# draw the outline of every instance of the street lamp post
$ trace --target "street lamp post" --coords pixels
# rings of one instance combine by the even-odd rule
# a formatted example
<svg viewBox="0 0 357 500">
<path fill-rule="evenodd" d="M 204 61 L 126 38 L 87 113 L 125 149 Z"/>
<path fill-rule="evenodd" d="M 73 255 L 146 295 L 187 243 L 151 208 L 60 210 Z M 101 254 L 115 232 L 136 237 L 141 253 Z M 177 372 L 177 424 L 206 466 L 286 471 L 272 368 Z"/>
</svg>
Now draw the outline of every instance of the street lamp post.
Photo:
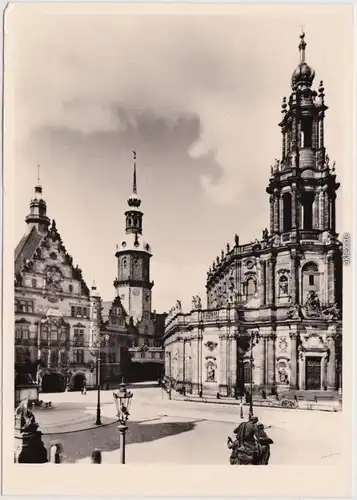
<svg viewBox="0 0 357 500">
<path fill-rule="evenodd" d="M 123 381 L 117 393 L 113 392 L 114 402 L 116 407 L 119 424 L 117 428 L 120 434 L 120 463 L 125 465 L 125 444 L 126 432 L 128 428 L 126 424 L 130 414 L 129 411 L 130 406 L 133 395 L 133 393 L 127 390 Z"/>
<path fill-rule="evenodd" d="M 99 338 L 96 342 L 93 343 L 93 347 L 95 347 L 95 351 L 91 353 L 96 359 L 96 363 L 97 379 L 96 381 L 97 385 L 97 403 L 96 420 L 95 425 L 102 425 L 101 418 L 101 411 L 100 392 L 101 388 L 100 383 L 101 368 L 100 351 L 102 344 L 105 344 L 109 339 L 109 335 L 105 335 Z"/>
<path fill-rule="evenodd" d="M 255 345 L 259 342 L 259 337 L 260 337 L 258 332 L 251 332 L 250 343 L 250 348 L 251 352 L 250 357 L 250 401 L 249 416 L 251 419 L 254 415 L 253 408 L 253 364 L 254 360 L 253 355 L 253 349 Z"/>
</svg>

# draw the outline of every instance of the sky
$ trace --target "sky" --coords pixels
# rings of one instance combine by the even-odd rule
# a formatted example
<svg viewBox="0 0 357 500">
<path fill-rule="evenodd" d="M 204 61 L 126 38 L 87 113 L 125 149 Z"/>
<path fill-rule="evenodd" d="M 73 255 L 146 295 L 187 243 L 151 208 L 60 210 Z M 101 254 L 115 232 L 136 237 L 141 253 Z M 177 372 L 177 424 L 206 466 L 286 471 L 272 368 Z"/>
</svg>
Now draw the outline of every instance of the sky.
<svg viewBox="0 0 357 500">
<path fill-rule="evenodd" d="M 146 9 L 137 5 L 126 10 L 115 5 L 98 7 L 80 4 L 16 4 L 6 12 L 5 64 L 9 80 L 5 80 L 5 115 L 11 116 L 11 149 L 15 180 L 14 237 L 16 244 L 26 230 L 25 218 L 36 181 L 38 163 L 49 217 L 54 218 L 67 250 L 81 268 L 88 286 L 94 279 L 104 301 L 115 297 L 113 282 L 116 275 L 115 245 L 121 242 L 125 231 L 124 216 L 132 183 L 132 149 L 136 147 L 138 194 L 142 200 L 144 237 L 152 247 L 153 310 L 168 311 L 178 298 L 186 310 L 190 308 L 192 296 L 198 294 L 205 300 L 206 273 L 213 260 L 238 233 L 241 244 L 254 240 L 269 223 L 269 201 L 266 191 L 271 165 L 281 152 L 281 133 L 279 127 L 282 97 L 289 96 L 291 75 L 299 61 L 298 43 L 302 24 L 306 32 L 306 60 L 316 70 L 315 87 L 323 79 L 328 109 L 325 125 L 326 146 L 340 180 L 345 179 L 348 160 L 345 120 L 352 114 L 350 82 L 353 15 L 349 6 L 307 5 L 251 8 L 246 6 L 209 8 L 204 6 Z M 337 226 L 343 232 L 343 214 L 338 201 Z"/>
</svg>

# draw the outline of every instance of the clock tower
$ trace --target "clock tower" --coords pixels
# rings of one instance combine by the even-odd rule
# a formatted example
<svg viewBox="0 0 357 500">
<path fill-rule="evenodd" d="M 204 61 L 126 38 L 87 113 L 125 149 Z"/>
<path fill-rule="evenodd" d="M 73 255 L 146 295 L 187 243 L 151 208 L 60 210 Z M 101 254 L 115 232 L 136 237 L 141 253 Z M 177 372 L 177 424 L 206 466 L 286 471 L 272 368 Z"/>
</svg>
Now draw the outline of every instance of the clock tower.
<svg viewBox="0 0 357 500">
<path fill-rule="evenodd" d="M 132 194 L 127 201 L 128 205 L 128 209 L 125 213 L 125 234 L 122 240 L 117 246 L 116 256 L 117 260 L 117 278 L 114 282 L 114 286 L 132 325 L 136 327 L 139 335 L 143 335 L 148 339 L 154 335 L 153 323 L 151 317 L 151 291 L 154 284 L 150 279 L 150 260 L 152 256 L 151 247 L 143 238 L 143 212 L 140 210 L 141 202 L 137 194 L 136 165 L 136 151 L 133 151 L 133 157 L 134 161 L 133 170 L 133 187 Z"/>
</svg>

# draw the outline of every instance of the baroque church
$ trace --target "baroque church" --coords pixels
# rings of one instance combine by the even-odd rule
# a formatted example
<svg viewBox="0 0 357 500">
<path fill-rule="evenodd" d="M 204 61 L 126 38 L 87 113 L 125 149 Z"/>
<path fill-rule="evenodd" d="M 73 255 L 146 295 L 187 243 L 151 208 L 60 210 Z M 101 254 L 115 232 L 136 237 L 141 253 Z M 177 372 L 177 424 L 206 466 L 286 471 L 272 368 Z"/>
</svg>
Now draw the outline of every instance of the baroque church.
<svg viewBox="0 0 357 500">
<path fill-rule="evenodd" d="M 291 93 L 289 99 L 283 98 L 280 127 L 282 138 L 281 158 L 271 168 L 267 189 L 270 213 L 269 228 L 263 230 L 262 237 L 249 244 L 241 244 L 236 234 L 233 246 L 228 245 L 212 263 L 207 275 L 207 307 L 203 310 L 200 297 L 193 297 L 191 313 L 183 313 L 180 301 L 172 308 L 166 320 L 164 343 L 167 355 L 165 359 L 165 375 L 175 387 L 184 388 L 187 393 L 237 397 L 251 386 L 254 392 L 265 390 L 282 393 L 292 391 L 341 391 L 342 355 L 342 248 L 336 230 L 336 194 L 340 184 L 336 181 L 335 162 L 331 162 L 326 151 L 324 134 L 326 106 L 323 82 L 318 85 L 317 91 L 313 89 L 315 73 L 305 60 L 306 41 L 302 33 L 299 46 L 300 61 L 291 78 Z"/>
<path fill-rule="evenodd" d="M 82 275 L 81 269 L 75 265 L 62 240 L 54 219 L 50 221 L 40 182 L 35 186 L 34 195 L 30 203 L 30 211 L 25 220 L 29 228 L 15 249 L 15 367 L 16 379 L 19 384 L 30 377 L 41 385 L 44 392 L 81 389 L 84 385 L 89 388 L 97 385 L 100 366 L 100 384 L 120 381 L 137 352 L 153 349 L 153 361 L 162 357 L 161 351 L 165 314 L 158 314 L 151 309 L 151 293 L 154 282 L 150 281 L 150 261 L 152 254 L 150 245 L 142 239 L 143 227 L 143 214 L 140 210 L 141 201 L 137 195 L 136 170 L 136 153 L 134 153 L 133 193 L 128 200 L 128 209 L 125 213 L 125 232 L 115 254 L 118 264 L 117 276 L 114 282 L 115 296 L 112 302 L 103 302 L 94 283 L 89 289 Z"/>
</svg>

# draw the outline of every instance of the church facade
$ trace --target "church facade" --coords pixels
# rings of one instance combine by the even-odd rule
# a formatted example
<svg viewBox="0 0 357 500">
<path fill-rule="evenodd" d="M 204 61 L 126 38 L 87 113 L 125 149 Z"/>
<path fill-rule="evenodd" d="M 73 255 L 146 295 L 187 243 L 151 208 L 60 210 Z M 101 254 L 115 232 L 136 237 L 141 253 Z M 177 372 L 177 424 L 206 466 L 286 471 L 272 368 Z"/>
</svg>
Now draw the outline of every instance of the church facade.
<svg viewBox="0 0 357 500">
<path fill-rule="evenodd" d="M 35 187 L 34 196 L 30 203 L 30 211 L 26 218 L 28 230 L 15 249 L 15 370 L 18 382 L 25 371 L 41 384 L 43 391 L 50 390 L 79 389 L 85 385 L 89 387 L 97 385 L 99 369 L 101 381 L 119 381 L 123 373 L 123 362 L 129 360 L 128 348 L 144 346 L 161 346 L 163 331 L 162 316 L 151 312 L 151 291 L 154 283 L 150 279 L 150 259 L 152 255 L 150 245 L 142 240 L 142 225 L 143 213 L 139 210 L 141 202 L 137 196 L 136 179 L 136 165 L 134 164 L 133 194 L 128 201 L 125 235 L 117 249 L 118 273 L 114 283 L 116 293 L 113 301 L 104 304 L 94 284 L 90 290 L 83 278 L 81 269 L 74 265 L 71 255 L 67 252 L 54 220 L 50 221 L 40 182 Z"/>
<path fill-rule="evenodd" d="M 209 269 L 207 277 L 207 309 L 202 309 L 201 298 L 193 297 L 191 313 L 184 314 L 179 301 L 168 315 L 165 331 L 165 375 L 176 386 L 185 387 L 186 393 L 237 396 L 252 384 L 253 391 L 270 390 L 281 392 L 296 391 L 334 391 L 341 390 L 342 355 L 342 247 L 336 232 L 336 193 L 340 184 L 336 181 L 335 164 L 331 162 L 326 151 L 324 136 L 326 106 L 323 82 L 318 87 L 318 92 L 312 89 L 315 72 L 305 61 L 306 37 L 302 33 L 299 48 L 301 61 L 291 77 L 292 92 L 288 100 L 283 99 L 280 127 L 282 135 L 281 157 L 271 168 L 267 189 L 270 210 L 269 229 L 263 230 L 262 237 L 249 244 L 241 245 L 237 234 L 233 246 L 228 244 Z"/>
</svg>

